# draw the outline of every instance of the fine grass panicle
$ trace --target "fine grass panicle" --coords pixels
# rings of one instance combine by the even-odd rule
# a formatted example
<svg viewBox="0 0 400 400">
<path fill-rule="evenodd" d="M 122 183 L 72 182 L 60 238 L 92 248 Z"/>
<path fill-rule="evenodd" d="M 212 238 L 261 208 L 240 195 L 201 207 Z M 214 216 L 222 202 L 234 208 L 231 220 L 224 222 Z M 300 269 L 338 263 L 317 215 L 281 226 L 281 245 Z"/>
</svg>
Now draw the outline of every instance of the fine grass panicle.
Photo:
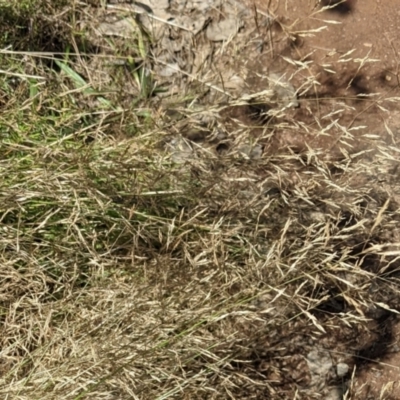
<svg viewBox="0 0 400 400">
<path fill-rule="evenodd" d="M 153 2 L 135 6 L 104 2 L 63 0 L 0 1 L 0 241 L 1 275 L 0 298 L 0 397 L 14 399 L 317 399 L 339 385 L 348 398 L 355 398 L 352 383 L 366 349 L 382 337 L 379 330 L 400 308 L 398 290 L 399 243 L 398 148 L 389 123 L 384 136 L 367 130 L 356 114 L 375 107 L 384 113 L 399 97 L 380 93 L 347 97 L 338 92 L 320 96 L 321 75 L 332 73 L 332 65 L 320 65 L 296 53 L 295 41 L 318 34 L 321 29 L 303 31 L 271 13 L 243 10 L 217 2 L 201 29 L 165 14 L 169 9 Z M 310 354 L 322 348 L 332 352 L 332 365 L 347 363 L 349 373 L 343 377 L 323 375 L 324 386 L 310 370 Z M 280 68 L 266 71 L 242 56 L 243 50 L 260 49 Z M 213 38 L 207 24 L 215 23 L 217 8 L 225 16 L 223 40 Z M 350 53 L 337 62 L 356 63 L 360 69 L 372 59 L 353 60 Z"/>
</svg>

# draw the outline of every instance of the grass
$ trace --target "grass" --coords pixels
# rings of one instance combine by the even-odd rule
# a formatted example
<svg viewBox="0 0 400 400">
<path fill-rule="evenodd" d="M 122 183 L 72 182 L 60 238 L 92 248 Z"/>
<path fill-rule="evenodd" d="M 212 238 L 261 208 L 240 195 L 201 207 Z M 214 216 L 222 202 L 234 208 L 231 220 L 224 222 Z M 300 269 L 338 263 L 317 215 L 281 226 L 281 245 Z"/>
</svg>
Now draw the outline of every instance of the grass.
<svg viewBox="0 0 400 400">
<path fill-rule="evenodd" d="M 97 54 L 81 53 L 85 31 L 79 31 L 78 19 L 85 14 L 86 6 L 75 2 L 52 31 L 33 30 L 31 39 L 22 39 L 17 26 L 10 34 L 3 28 L 0 58 L 0 137 L 0 199 L 1 315 L 0 392 L 3 399 L 231 399 L 292 398 L 299 382 L 286 375 L 284 360 L 293 356 L 292 344 L 342 334 L 357 353 L 357 338 L 366 328 L 364 311 L 374 303 L 394 308 L 383 298 L 370 298 L 369 288 L 372 281 L 380 281 L 396 298 L 398 289 L 393 281 L 397 265 L 394 234 L 399 215 L 397 203 L 390 194 L 373 186 L 374 168 L 386 171 L 397 149 L 382 143 L 374 166 L 360 156 L 330 163 L 312 152 L 267 154 L 255 162 L 234 149 L 222 157 L 198 145 L 192 159 L 176 164 L 162 145 L 174 133 L 175 121 L 171 121 L 154 96 L 160 90 L 148 66 L 153 62 L 149 46 L 140 32 L 127 53 L 118 39 L 109 39 L 108 48 L 99 46 Z M 44 1 L 0 4 L 0 16 L 5 10 L 21 26 L 46 20 L 49 27 L 66 3 Z M 179 99 L 189 124 L 199 123 L 190 101 Z M 114 58 L 128 60 L 128 65 L 99 68 L 95 61 Z M 231 134 L 238 146 L 247 141 L 248 129 L 241 127 Z M 322 132 L 323 116 L 317 128 L 289 121 L 291 129 Z M 265 129 L 258 141 L 271 136 L 271 130 Z M 187 97 L 201 97 L 189 87 Z M 224 108 L 216 104 L 208 106 L 217 112 Z M 49 48 L 45 48 L 47 39 L 56 37 Z M 346 129 L 343 140 L 351 138 L 352 132 Z M 391 261 L 389 271 L 384 265 L 384 259 Z M 315 87 L 312 80 L 302 91 Z M 198 91 L 200 78 L 192 83 Z M 346 304 L 335 311 L 335 304 Z"/>
</svg>

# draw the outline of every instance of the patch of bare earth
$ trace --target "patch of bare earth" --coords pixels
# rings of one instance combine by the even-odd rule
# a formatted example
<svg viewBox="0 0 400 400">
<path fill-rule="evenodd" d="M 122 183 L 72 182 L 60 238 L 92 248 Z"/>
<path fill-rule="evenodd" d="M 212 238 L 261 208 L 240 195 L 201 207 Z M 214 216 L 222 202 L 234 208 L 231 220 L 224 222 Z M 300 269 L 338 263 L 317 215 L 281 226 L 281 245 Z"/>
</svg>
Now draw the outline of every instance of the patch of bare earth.
<svg viewBox="0 0 400 400">
<path fill-rule="evenodd" d="M 370 348 L 364 353 L 355 375 L 353 382 L 353 388 L 354 398 L 365 399 L 396 399 L 400 398 L 400 382 L 399 378 L 400 358 L 400 324 L 399 320 L 394 318 L 388 320 L 381 326 L 378 329 L 379 334 L 378 339 L 372 342 Z"/>
<path fill-rule="evenodd" d="M 279 148 L 284 152 L 290 147 L 297 152 L 314 151 L 327 161 L 351 158 L 375 166 L 375 174 L 369 175 L 367 168 L 351 178 L 353 188 L 366 186 L 374 181 L 372 190 L 375 194 L 382 190 L 398 201 L 398 188 L 395 183 L 398 164 L 398 153 L 396 149 L 400 139 L 400 116 L 394 99 L 400 95 L 399 78 L 399 55 L 400 32 L 398 28 L 400 13 L 397 1 L 355 0 L 341 1 L 312 1 L 308 0 L 270 1 L 257 0 L 251 3 L 258 9 L 259 15 L 269 14 L 277 17 L 270 30 L 271 41 L 256 61 L 250 61 L 254 70 L 261 71 L 272 69 L 286 75 L 296 87 L 301 87 L 298 91 L 301 106 L 291 116 L 297 123 L 297 131 L 278 130 L 273 149 Z M 349 330 L 347 337 L 343 330 L 330 330 L 329 343 L 321 340 L 320 345 L 350 365 L 349 384 L 343 387 L 342 395 L 347 399 L 400 399 L 399 321 L 395 314 L 380 312 L 376 314 L 369 309 L 366 313 L 367 321 L 356 340 Z M 379 283 L 375 290 L 382 290 L 381 283 L 393 285 L 390 301 L 397 303 L 398 295 L 397 276 L 392 275 Z M 392 150 L 390 167 L 380 165 L 380 149 L 384 142 Z M 301 90 L 302 83 L 310 76 L 316 77 L 312 89 Z M 329 304 L 329 312 L 337 313 L 345 311 L 340 302 Z M 325 136 L 317 132 L 330 125 Z M 375 272 L 389 265 L 374 265 Z M 383 290 L 381 296 L 388 302 Z M 371 293 L 371 297 L 377 302 L 377 297 Z"/>
</svg>

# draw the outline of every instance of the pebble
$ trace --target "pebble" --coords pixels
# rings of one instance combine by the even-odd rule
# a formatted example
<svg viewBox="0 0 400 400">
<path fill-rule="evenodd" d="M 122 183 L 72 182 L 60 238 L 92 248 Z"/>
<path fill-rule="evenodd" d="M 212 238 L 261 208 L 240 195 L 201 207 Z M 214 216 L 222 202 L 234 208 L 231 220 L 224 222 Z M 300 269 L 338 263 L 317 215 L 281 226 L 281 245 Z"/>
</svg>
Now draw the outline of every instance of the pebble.
<svg viewBox="0 0 400 400">
<path fill-rule="evenodd" d="M 348 373 L 349 369 L 349 368 L 348 364 L 344 363 L 338 363 L 336 367 L 337 376 L 339 377 L 343 377 Z"/>
</svg>

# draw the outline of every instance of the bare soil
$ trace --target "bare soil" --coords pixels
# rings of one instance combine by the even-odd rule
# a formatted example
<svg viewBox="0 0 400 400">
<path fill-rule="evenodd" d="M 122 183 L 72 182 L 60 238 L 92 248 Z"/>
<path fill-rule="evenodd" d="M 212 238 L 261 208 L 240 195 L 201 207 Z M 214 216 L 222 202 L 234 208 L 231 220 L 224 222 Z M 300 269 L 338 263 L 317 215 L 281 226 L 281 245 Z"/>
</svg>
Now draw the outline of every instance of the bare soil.
<svg viewBox="0 0 400 400">
<path fill-rule="evenodd" d="M 386 100 L 400 95 L 399 76 L 400 11 L 396 0 L 350 0 L 341 2 L 332 0 L 318 1 L 305 0 L 279 1 L 256 0 L 250 3 L 262 12 L 284 17 L 271 29 L 272 48 L 267 48 L 264 54 L 252 63 L 255 69 L 261 71 L 270 70 L 279 71 L 289 76 L 297 69 L 286 60 L 312 61 L 302 75 L 292 75 L 291 81 L 300 83 L 308 74 L 317 76 L 319 83 L 314 92 L 299 95 L 301 106 L 293 114 L 301 129 L 302 122 L 309 128 L 313 123 L 314 115 L 326 115 L 333 110 L 331 121 L 335 119 L 338 128 L 326 136 L 316 136 L 308 132 L 280 132 L 278 147 L 286 150 L 288 146 L 298 151 L 310 148 L 324 151 L 327 161 L 362 152 L 362 157 L 371 157 L 377 151 L 378 141 L 369 140 L 370 135 L 376 135 L 378 139 L 396 145 L 400 139 L 400 114 L 393 104 Z M 355 341 L 346 343 L 345 332 L 330 331 L 330 350 L 334 353 L 341 354 L 351 367 L 354 374 L 349 389 L 353 399 L 400 399 L 400 385 L 399 381 L 400 355 L 398 342 L 400 338 L 400 325 L 397 317 L 384 315 L 374 319 L 368 330 Z M 342 133 L 340 125 L 349 129 L 359 126 L 346 149 L 340 142 Z M 322 26 L 330 27 L 312 35 L 303 34 Z M 282 32 L 284 26 L 291 26 L 290 33 L 285 37 Z M 348 357 L 353 351 L 356 346 L 359 350 L 354 358 Z M 336 4 L 334 8 L 320 12 L 322 6 L 332 6 Z M 270 149 L 276 151 L 276 142 Z M 295 376 L 298 371 L 289 372 Z"/>
<path fill-rule="evenodd" d="M 302 84 L 308 75 L 318 76 L 319 85 L 314 87 L 314 93 L 299 93 L 301 106 L 293 115 L 294 119 L 306 123 L 308 127 L 312 126 L 316 116 L 326 115 L 332 110 L 337 125 L 349 128 L 364 127 L 354 131 L 354 138 L 346 149 L 340 146 L 341 130 L 331 131 L 329 136 L 316 136 L 304 131 L 301 139 L 296 135 L 285 132 L 281 137 L 280 146 L 285 149 L 289 145 L 300 151 L 308 145 L 315 149 L 323 149 L 327 154 L 327 158 L 339 158 L 345 152 L 356 153 L 373 147 L 372 142 L 365 139 L 367 134 L 376 134 L 385 140 L 399 141 L 396 135 L 388 137 L 388 130 L 397 132 L 400 124 L 399 116 L 393 105 L 381 99 L 398 96 L 399 92 L 399 63 L 398 46 L 400 35 L 398 28 L 399 11 L 397 1 L 344 1 L 332 9 L 320 12 L 322 6 L 328 6 L 340 2 L 328 1 L 317 2 L 308 0 L 290 1 L 274 1 L 256 0 L 252 5 L 263 12 L 278 16 L 278 22 L 271 29 L 272 44 L 267 46 L 266 50 L 256 61 L 250 62 L 251 68 L 259 71 L 271 70 L 280 72 L 291 78 L 292 83 Z M 288 59 L 309 62 L 308 67 L 301 74 L 295 73 L 299 66 L 291 65 Z M 325 28 L 311 36 L 309 32 L 313 30 L 317 31 L 321 27 Z M 285 27 L 290 27 L 286 34 Z"/>
<path fill-rule="evenodd" d="M 370 359 L 366 356 L 364 362 L 359 365 L 354 382 L 354 394 L 355 398 L 364 399 L 396 399 L 400 398 L 400 382 L 399 378 L 400 358 L 400 320 L 390 321 L 391 325 L 389 329 L 387 326 L 382 326 L 380 330 L 387 334 L 371 345 L 370 352 L 371 356 L 377 355 L 374 360 Z"/>
</svg>

